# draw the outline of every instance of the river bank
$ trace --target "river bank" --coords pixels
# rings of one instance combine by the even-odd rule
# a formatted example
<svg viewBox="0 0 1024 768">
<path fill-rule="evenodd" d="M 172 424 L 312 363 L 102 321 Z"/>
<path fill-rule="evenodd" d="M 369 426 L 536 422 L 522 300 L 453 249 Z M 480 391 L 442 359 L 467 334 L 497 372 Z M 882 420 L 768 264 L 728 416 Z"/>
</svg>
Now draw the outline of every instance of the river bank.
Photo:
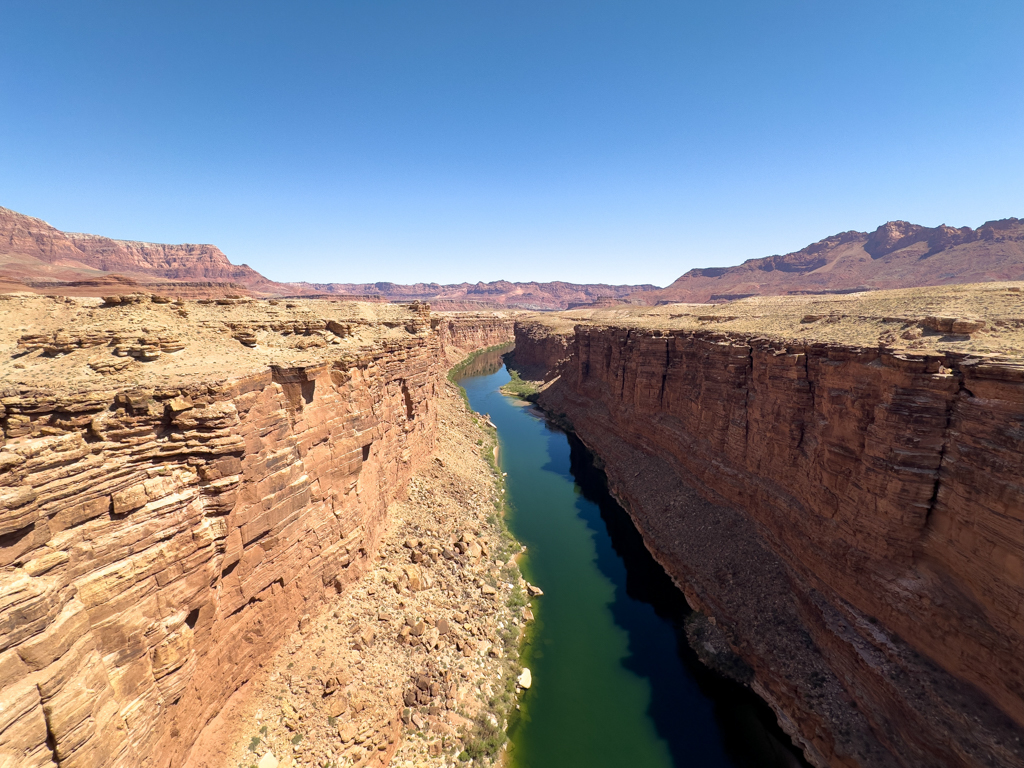
<svg viewBox="0 0 1024 768">
<path fill-rule="evenodd" d="M 255 681 L 228 739 L 229 751 L 216 760 L 216 750 L 206 747 L 210 757 L 195 760 L 192 765 L 247 768 L 252 765 L 359 766 L 390 765 L 406 768 L 445 768 L 495 754 L 504 739 L 505 718 L 512 707 L 525 593 L 513 556 L 520 550 L 500 523 L 502 487 L 493 459 L 494 433 L 466 409 L 457 387 L 449 382 L 436 401 L 438 412 L 438 446 L 426 468 L 409 481 L 407 498 L 388 508 L 389 525 L 372 568 L 317 616 L 306 618 Z"/>
<path fill-rule="evenodd" d="M 1018 286 L 989 285 L 887 292 L 836 300 L 791 298 L 737 302 L 714 309 L 672 307 L 540 316 L 517 322 L 514 366 L 532 379 L 545 379 L 538 404 L 571 427 L 603 461 L 613 492 L 628 509 L 648 548 L 706 619 L 696 642 L 747 677 L 814 765 L 919 766 L 1021 765 L 1021 684 L 1020 583 L 1021 528 L 1005 522 L 1019 518 L 1021 462 L 1021 381 Z"/>
<path fill-rule="evenodd" d="M 533 685 L 520 699 L 521 712 L 511 727 L 507 762 L 514 768 L 543 768 L 568 765 L 607 766 L 800 766 L 800 758 L 776 724 L 771 711 L 748 690 L 703 667 L 685 639 L 685 618 L 690 612 L 681 593 L 651 557 L 625 511 L 609 495 L 602 473 L 582 444 L 549 423 L 545 415 L 525 402 L 502 394 L 511 377 L 497 363 L 475 377 L 462 380 L 474 410 L 488 414 L 498 428 L 508 486 L 508 523 L 514 535 L 528 547 L 520 563 L 526 578 L 544 589 L 546 595 L 535 603 L 536 614 L 523 651 L 523 664 L 532 670 Z"/>
</svg>

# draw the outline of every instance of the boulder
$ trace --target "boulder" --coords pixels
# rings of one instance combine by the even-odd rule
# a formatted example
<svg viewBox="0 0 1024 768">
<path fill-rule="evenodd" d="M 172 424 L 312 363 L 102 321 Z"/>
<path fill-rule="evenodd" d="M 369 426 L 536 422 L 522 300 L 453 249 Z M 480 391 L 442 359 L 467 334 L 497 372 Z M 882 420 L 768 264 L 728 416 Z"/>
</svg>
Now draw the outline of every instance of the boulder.
<svg viewBox="0 0 1024 768">
<path fill-rule="evenodd" d="M 529 668 L 524 667 L 517 680 L 518 686 L 524 689 L 529 689 L 532 684 L 532 675 Z"/>
</svg>

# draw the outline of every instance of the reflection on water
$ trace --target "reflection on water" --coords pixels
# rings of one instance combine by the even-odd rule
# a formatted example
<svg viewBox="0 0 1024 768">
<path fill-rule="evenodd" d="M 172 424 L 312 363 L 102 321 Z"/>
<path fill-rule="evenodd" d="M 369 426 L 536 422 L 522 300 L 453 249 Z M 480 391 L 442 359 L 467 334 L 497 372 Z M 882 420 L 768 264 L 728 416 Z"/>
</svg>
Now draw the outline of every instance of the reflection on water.
<svg viewBox="0 0 1024 768">
<path fill-rule="evenodd" d="M 700 661 L 686 639 L 684 620 L 692 612 L 682 593 L 648 551 L 641 536 L 629 516 L 608 491 L 606 474 L 595 466 L 592 454 L 575 435 L 569 434 L 570 476 L 576 483 L 583 497 L 597 505 L 599 516 L 582 514 L 596 534 L 607 534 L 611 549 L 624 567 L 626 595 L 611 606 L 619 626 L 630 626 L 628 603 L 635 601 L 650 605 L 658 618 L 672 627 L 676 636 L 676 652 L 686 674 L 695 680 L 701 694 L 712 702 L 715 720 L 721 732 L 721 741 L 727 758 L 733 765 L 745 768 L 799 768 L 807 765 L 802 755 L 778 725 L 774 714 L 767 704 L 745 687 L 711 670 Z M 693 755 L 692 745 L 682 735 L 676 723 L 679 709 L 671 674 L 665 675 L 664 660 L 644 652 L 642 643 L 637 643 L 623 665 L 652 682 L 652 699 L 649 711 L 658 731 L 669 743 L 676 765 L 688 765 Z M 599 547 L 598 566 L 610 579 L 615 579 L 618 571 L 610 550 L 602 555 Z"/>
<path fill-rule="evenodd" d="M 501 367 L 501 349 L 479 356 L 460 378 L 474 409 L 488 414 L 497 427 L 502 450 L 501 468 L 508 473 L 509 528 L 529 549 L 521 564 L 526 577 L 546 591 L 534 604 L 536 617 L 523 661 L 533 672 L 533 685 L 520 700 L 522 711 L 511 727 L 510 765 L 516 768 L 643 766 L 653 768 L 788 768 L 805 765 L 789 744 L 766 705 L 748 690 L 721 677 L 701 665 L 686 642 L 682 624 L 688 610 L 683 596 L 647 551 L 629 517 L 607 492 L 604 475 L 578 440 L 550 427 L 536 412 L 497 391 L 510 377 Z"/>
<path fill-rule="evenodd" d="M 460 373 L 459 378 L 465 378 L 490 375 L 499 371 L 503 366 L 502 356 L 514 348 L 513 342 L 478 354 Z"/>
</svg>

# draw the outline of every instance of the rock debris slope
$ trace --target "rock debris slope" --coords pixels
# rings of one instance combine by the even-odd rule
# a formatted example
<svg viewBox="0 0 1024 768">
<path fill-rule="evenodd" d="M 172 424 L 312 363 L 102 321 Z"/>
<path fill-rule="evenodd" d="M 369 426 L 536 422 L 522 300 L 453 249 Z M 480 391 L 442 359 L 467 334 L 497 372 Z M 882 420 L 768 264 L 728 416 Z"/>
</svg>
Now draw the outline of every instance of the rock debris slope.
<svg viewBox="0 0 1024 768">
<path fill-rule="evenodd" d="M 690 627 L 710 664 L 729 670 L 765 698 L 814 764 L 824 766 L 1018 766 L 1024 763 L 1024 307 L 1020 284 L 1005 283 L 818 299 L 754 299 L 713 307 L 677 305 L 647 311 L 583 312 L 516 322 L 516 365 L 525 376 L 550 380 L 538 402 L 568 423 L 603 458 L 612 487 L 636 521 L 648 546 L 706 619 Z"/>
<path fill-rule="evenodd" d="M 436 404 L 440 415 L 437 448 L 431 460 L 409 482 L 408 497 L 388 508 L 389 525 L 372 568 L 324 613 L 301 624 L 258 678 L 235 728 L 212 728 L 189 764 L 245 768 L 269 752 L 284 765 L 393 765 L 399 768 L 454 766 L 465 748 L 477 753 L 471 742 L 504 719 L 511 702 L 506 695 L 520 671 L 517 661 L 520 626 L 531 614 L 525 605 L 527 587 L 510 558 L 520 550 L 501 530 L 495 514 L 502 492 L 493 469 L 480 456 L 494 449 L 494 433 L 467 412 L 454 386 L 448 384 Z M 232 745 L 225 760 L 211 746 Z"/>
<path fill-rule="evenodd" d="M 321 302 L 169 302 L 159 297 L 112 297 L 108 302 L 0 295 L 0 426 L 0 766 L 181 766 L 199 732 L 306 614 L 366 572 L 383 535 L 387 510 L 435 446 L 438 397 L 457 337 L 495 344 L 511 338 L 511 318 L 495 314 L 432 319 L 427 308 Z"/>
</svg>

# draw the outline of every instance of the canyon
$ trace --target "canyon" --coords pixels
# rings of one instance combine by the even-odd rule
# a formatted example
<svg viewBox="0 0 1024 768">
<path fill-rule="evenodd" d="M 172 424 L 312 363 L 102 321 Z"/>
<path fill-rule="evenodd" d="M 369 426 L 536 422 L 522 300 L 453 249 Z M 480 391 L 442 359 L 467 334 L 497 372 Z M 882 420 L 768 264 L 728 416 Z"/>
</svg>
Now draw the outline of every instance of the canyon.
<svg viewBox="0 0 1024 768">
<path fill-rule="evenodd" d="M 1017 766 L 1024 760 L 1024 343 L 1022 285 L 998 284 L 877 292 L 852 296 L 748 299 L 710 308 L 684 305 L 565 313 L 518 319 L 512 369 L 542 383 L 536 401 L 555 420 L 575 432 L 602 461 L 611 489 L 632 517 L 650 550 L 699 613 L 689 637 L 706 662 L 752 687 L 775 710 L 780 723 L 816 766 Z"/>
<path fill-rule="evenodd" d="M 757 692 L 815 766 L 1019 766 L 1024 759 L 1024 284 L 1024 226 L 1015 218 L 957 230 L 891 222 L 873 233 L 843 233 L 790 255 L 689 273 L 667 288 L 552 283 L 424 285 L 274 283 L 208 245 L 152 245 L 64 232 L 6 209 L 0 213 L 0 440 L 0 766 L 217 766 L 237 744 L 217 745 L 226 714 L 246 711 L 245 696 L 319 698 L 319 639 L 339 674 L 323 683 L 333 693 L 347 679 L 389 691 L 395 674 L 426 682 L 403 693 L 435 721 L 452 713 L 460 681 L 440 671 L 410 677 L 426 636 L 444 659 L 496 647 L 490 600 L 517 579 L 481 553 L 500 550 L 486 522 L 499 498 L 475 432 L 486 420 L 452 410 L 451 367 L 476 350 L 516 341 L 509 366 L 539 385 L 535 403 L 594 452 L 647 546 L 696 611 L 686 633 L 705 663 Z M 401 745 L 402 704 L 384 697 L 364 710 L 367 733 L 342 726 L 350 764 L 383 765 L 409 747 Z M 465 568 L 437 589 L 463 605 L 430 602 L 420 567 L 440 566 L 441 551 Z M 392 635 L 373 652 L 399 659 L 392 668 L 360 655 L 370 620 Z M 334 747 L 291 742 L 296 758 L 311 764 Z M 264 740 L 286 750 L 291 733 L 274 726 Z M 429 743 L 453 760 L 449 735 Z M 304 678 L 279 668 L 297 662 Z"/>
<path fill-rule="evenodd" d="M 321 302 L 280 303 L 233 299 L 200 303 L 136 296 L 100 300 L 0 296 L 0 342 L 5 356 L 0 403 L 0 580 L 0 766 L 183 766 L 200 732 L 301 622 L 367 571 L 381 543 L 389 504 L 402 497 L 413 474 L 422 468 L 438 437 L 437 402 L 451 363 L 475 348 L 511 340 L 513 325 L 507 314 L 431 316 L 429 307 Z"/>
</svg>

